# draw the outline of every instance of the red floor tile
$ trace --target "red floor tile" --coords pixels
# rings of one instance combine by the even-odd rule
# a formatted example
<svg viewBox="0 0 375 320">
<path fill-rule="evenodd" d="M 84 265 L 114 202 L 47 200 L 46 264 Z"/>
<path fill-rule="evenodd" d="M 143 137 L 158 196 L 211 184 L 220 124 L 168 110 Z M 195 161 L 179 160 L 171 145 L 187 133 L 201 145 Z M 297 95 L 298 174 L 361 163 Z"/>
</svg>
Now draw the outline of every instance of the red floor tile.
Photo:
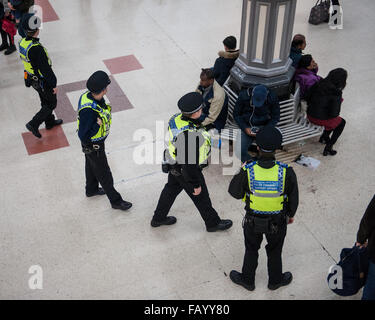
<svg viewBox="0 0 375 320">
<path fill-rule="evenodd" d="M 111 59 L 103 60 L 103 61 L 108 69 L 112 75 L 131 71 L 141 69 L 143 69 L 143 67 L 139 62 L 134 55 L 128 55 L 130 56 L 125 56 Z"/>
<path fill-rule="evenodd" d="M 59 20 L 59 18 L 54 9 L 50 3 L 49 0 L 35 0 L 35 5 L 37 5 L 41 7 L 42 9 L 42 21 L 45 22 L 49 22 Z M 38 12 L 37 15 L 39 16 Z"/>
<path fill-rule="evenodd" d="M 22 133 L 22 137 L 24 141 L 28 154 L 31 155 L 49 151 L 69 146 L 68 141 L 64 133 L 62 126 L 57 126 L 50 130 L 42 129 L 39 130 L 42 136 L 41 140 L 37 138 L 30 132 Z"/>
</svg>

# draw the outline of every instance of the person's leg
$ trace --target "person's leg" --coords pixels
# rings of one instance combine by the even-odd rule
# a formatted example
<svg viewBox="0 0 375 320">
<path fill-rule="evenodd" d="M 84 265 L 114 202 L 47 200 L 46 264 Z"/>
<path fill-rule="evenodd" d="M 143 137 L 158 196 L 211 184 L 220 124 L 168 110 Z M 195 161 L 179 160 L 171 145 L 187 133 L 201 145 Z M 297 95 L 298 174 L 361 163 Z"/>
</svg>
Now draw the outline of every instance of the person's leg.
<svg viewBox="0 0 375 320">
<path fill-rule="evenodd" d="M 210 228 L 218 225 L 221 220 L 218 214 L 214 208 L 213 208 L 203 174 L 201 172 L 201 192 L 199 195 L 195 196 L 190 193 L 184 185 L 183 186 L 186 192 L 194 203 L 206 225 L 206 228 Z"/>
<path fill-rule="evenodd" d="M 51 90 L 47 90 L 43 91 L 41 89 L 37 90 L 41 101 L 41 108 L 40 110 L 33 118 L 29 123 L 34 128 L 38 129 L 42 122 L 47 122 L 45 123 L 49 125 L 53 123 L 54 123 L 55 118 L 53 114 L 53 111 L 56 107 L 57 102 L 56 97 Z"/>
<path fill-rule="evenodd" d="M 9 46 L 7 39 L 7 35 L 8 35 L 0 26 L 0 31 L 2 42 L 2 43 L 0 47 L 0 51 L 2 51 L 8 48 Z"/>
<path fill-rule="evenodd" d="M 334 155 L 338 152 L 334 150 L 333 149 L 333 145 L 335 144 L 345 128 L 346 122 L 344 119 L 342 119 L 339 125 L 334 129 L 331 137 L 324 150 L 323 155 L 325 156 L 329 154 L 332 155 Z"/>
<path fill-rule="evenodd" d="M 260 248 L 263 238 L 263 234 L 255 233 L 253 227 L 250 222 L 245 222 L 244 227 L 245 248 L 245 252 L 242 270 L 242 274 L 243 280 L 247 283 L 251 285 L 255 283 L 255 275 L 258 264 L 258 256 L 259 256 L 258 252 Z"/>
<path fill-rule="evenodd" d="M 169 173 L 168 176 L 168 181 L 161 193 L 153 218 L 154 221 L 161 221 L 165 220 L 176 198 L 180 193 L 184 189 L 179 182 L 176 177 Z"/>
<path fill-rule="evenodd" d="M 10 46 L 9 46 L 5 52 L 5 55 L 9 55 L 16 51 L 17 51 L 16 47 L 14 43 L 14 37 L 9 34 L 7 34 L 9 41 Z"/>
<path fill-rule="evenodd" d="M 375 300 L 375 263 L 374 263 L 371 261 L 370 260 L 369 267 L 366 283 L 364 287 L 363 292 L 362 300 Z"/>
<path fill-rule="evenodd" d="M 330 136 L 333 130 L 324 130 L 323 133 L 320 138 L 319 141 L 320 142 L 325 144 L 329 143 L 330 139 Z"/>
<path fill-rule="evenodd" d="M 97 192 L 99 188 L 99 183 L 96 177 L 90 162 L 88 155 L 85 154 L 85 171 L 86 181 L 86 185 L 85 190 L 86 188 L 86 194 L 93 194 Z"/>
<path fill-rule="evenodd" d="M 240 139 L 236 138 L 236 143 L 235 152 L 237 157 L 241 159 L 241 162 L 244 162 L 252 160 L 252 158 L 248 152 L 249 147 L 250 147 L 254 140 L 254 139 L 255 138 L 251 137 L 241 130 L 241 132 L 240 136 L 238 133 L 238 137 L 240 137 Z"/>
<path fill-rule="evenodd" d="M 267 264 L 268 268 L 269 282 L 270 285 L 276 285 L 282 282 L 282 250 L 287 230 L 287 226 L 286 221 L 276 223 L 278 224 L 278 229 L 277 233 L 273 234 L 266 234 L 267 243 L 266 248 L 268 258 L 268 262 Z"/>
<path fill-rule="evenodd" d="M 95 151 L 87 155 L 87 158 L 90 164 L 91 168 L 94 173 L 96 178 L 102 187 L 106 194 L 111 204 L 120 204 L 123 200 L 121 196 L 114 187 L 113 183 L 114 183 L 112 174 L 108 164 L 106 155 L 105 153 L 104 144 L 100 144 L 101 149 L 99 151 Z"/>
</svg>

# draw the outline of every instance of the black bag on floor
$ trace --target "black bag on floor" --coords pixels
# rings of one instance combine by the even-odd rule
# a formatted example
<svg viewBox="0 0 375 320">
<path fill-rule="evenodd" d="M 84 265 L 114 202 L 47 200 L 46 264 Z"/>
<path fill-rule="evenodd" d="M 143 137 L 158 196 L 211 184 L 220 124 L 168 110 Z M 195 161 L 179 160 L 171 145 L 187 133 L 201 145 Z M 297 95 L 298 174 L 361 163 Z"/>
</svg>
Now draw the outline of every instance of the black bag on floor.
<svg viewBox="0 0 375 320">
<path fill-rule="evenodd" d="M 309 21 L 307 21 L 311 24 L 316 25 L 323 23 L 328 23 L 329 21 L 329 16 L 330 0 L 318 0 L 314 7 L 312 8 L 310 12 Z"/>
<path fill-rule="evenodd" d="M 335 282 L 335 288 L 331 287 L 332 282 L 331 278 L 336 275 L 337 277 L 337 273 L 330 270 L 327 279 L 328 284 L 331 290 L 338 295 L 343 296 L 351 296 L 357 294 L 360 289 L 364 286 L 366 282 L 369 264 L 369 259 L 368 255 L 367 248 L 360 248 L 355 246 L 352 248 L 346 248 L 342 249 L 340 256 L 340 261 L 334 268 L 341 268 L 342 272 L 341 273 L 342 279 L 336 279 L 338 280 L 342 280 L 342 288 Z"/>
</svg>

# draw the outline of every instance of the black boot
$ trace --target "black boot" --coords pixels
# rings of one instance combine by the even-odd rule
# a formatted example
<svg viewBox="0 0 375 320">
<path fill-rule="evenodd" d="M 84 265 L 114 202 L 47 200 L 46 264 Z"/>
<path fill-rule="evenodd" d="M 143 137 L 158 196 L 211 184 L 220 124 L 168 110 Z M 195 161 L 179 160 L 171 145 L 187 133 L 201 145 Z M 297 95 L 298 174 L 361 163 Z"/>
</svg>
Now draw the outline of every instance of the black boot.
<svg viewBox="0 0 375 320">
<path fill-rule="evenodd" d="M 7 43 L 3 43 L 0 47 L 0 51 L 2 51 L 9 48 L 9 45 Z"/>
<path fill-rule="evenodd" d="M 281 287 L 283 286 L 287 286 L 288 285 L 292 282 L 293 278 L 292 274 L 290 272 L 286 272 L 282 274 L 282 279 L 280 283 L 278 284 L 268 284 L 268 289 L 272 290 L 276 290 Z"/>
<path fill-rule="evenodd" d="M 325 156 L 329 155 L 333 156 L 337 154 L 337 151 L 336 151 L 332 149 L 333 145 L 329 144 L 327 144 L 323 152 L 323 156 Z"/>
<path fill-rule="evenodd" d="M 7 50 L 6 50 L 4 54 L 7 55 L 9 55 L 16 51 L 17 51 L 16 46 L 14 45 L 10 45 L 12 46 L 9 46 Z"/>
<path fill-rule="evenodd" d="M 255 289 L 255 285 L 253 284 L 247 283 L 243 278 L 243 274 L 235 270 L 232 270 L 230 273 L 230 279 L 236 284 L 241 286 L 250 291 L 252 291 Z"/>
<path fill-rule="evenodd" d="M 60 125 L 64 122 L 63 121 L 62 119 L 56 119 L 52 125 L 50 124 L 47 125 L 46 123 L 46 129 L 49 130 L 58 125 Z"/>
<path fill-rule="evenodd" d="M 173 216 L 168 216 L 170 217 L 166 217 L 164 220 L 160 221 L 156 221 L 153 219 L 152 218 L 151 225 L 153 228 L 158 227 L 164 225 L 171 225 L 176 223 L 177 219 Z"/>
<path fill-rule="evenodd" d="M 42 138 L 42 137 L 38 129 L 38 128 L 33 127 L 30 123 L 27 123 L 26 126 L 27 129 L 32 132 L 32 134 L 38 138 Z"/>
</svg>

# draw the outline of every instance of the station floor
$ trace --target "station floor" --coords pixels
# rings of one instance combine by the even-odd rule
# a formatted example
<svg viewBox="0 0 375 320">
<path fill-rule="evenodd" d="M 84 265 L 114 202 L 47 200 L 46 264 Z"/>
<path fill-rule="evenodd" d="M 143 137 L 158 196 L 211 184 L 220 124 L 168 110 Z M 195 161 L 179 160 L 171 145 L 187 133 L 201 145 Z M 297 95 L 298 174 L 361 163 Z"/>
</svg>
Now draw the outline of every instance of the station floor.
<svg viewBox="0 0 375 320">
<path fill-rule="evenodd" d="M 316 156 L 322 162 L 316 171 L 293 164 L 299 180 L 300 203 L 294 224 L 289 226 L 283 253 L 284 271 L 291 271 L 295 277 L 291 285 L 273 292 L 267 290 L 266 254 L 262 243 L 254 293 L 230 282 L 229 274 L 232 269 L 241 270 L 244 248 L 241 223 L 244 213 L 242 202 L 232 199 L 227 191 L 231 176 L 223 174 L 221 165 L 212 165 L 205 174 L 212 201 L 221 217 L 233 220 L 234 226 L 226 232 L 207 233 L 200 217 L 193 204 L 185 194 L 180 194 L 170 213 L 178 218 L 176 225 L 151 229 L 150 220 L 167 177 L 161 172 L 159 163 L 136 164 L 133 155 L 143 147 L 154 151 L 161 138 L 155 135 L 157 125 L 166 128 L 168 119 L 178 111 L 176 103 L 183 94 L 194 90 L 199 80 L 200 68 L 212 66 L 226 36 L 233 35 L 239 39 L 242 0 L 236 0 L 129 0 L 85 1 L 39 0 L 44 12 L 44 24 L 40 35 L 41 43 L 48 49 L 58 81 L 59 89 L 57 115 L 65 120 L 64 124 L 48 133 L 41 129 L 43 139 L 39 141 L 27 132 L 25 125 L 39 109 L 39 101 L 35 91 L 24 86 L 22 65 L 18 55 L 0 56 L 0 101 L 2 116 L 0 131 L 1 140 L 0 165 L 1 188 L 0 197 L 0 299 L 326 299 L 343 299 L 330 292 L 326 280 L 329 267 L 337 261 L 342 248 L 353 246 L 361 217 L 374 193 L 375 185 L 374 103 L 375 77 L 373 34 L 375 2 L 371 0 L 343 0 L 344 30 L 330 30 L 327 25 L 312 26 L 307 23 L 310 8 L 316 1 L 298 1 L 294 32 L 305 34 L 307 39 L 306 53 L 311 53 L 319 65 L 319 73 L 324 77 L 332 68 L 345 67 L 349 74 L 341 115 L 347 120 L 347 126 L 337 145 L 338 154 L 334 157 Z M 107 140 L 106 149 L 117 189 L 134 207 L 128 212 L 113 211 L 106 197 L 85 198 L 84 158 L 76 132 L 75 112 L 79 95 L 84 91 L 85 81 L 95 70 L 106 70 L 113 79 L 108 98 L 115 107 L 111 134 Z M 30 290 L 31 266 L 40 266 L 43 272 L 42 289 Z M 137 135 L 148 130 L 153 134 L 147 138 L 137 141 Z M 345 299 L 361 299 L 360 294 Z"/>
</svg>

